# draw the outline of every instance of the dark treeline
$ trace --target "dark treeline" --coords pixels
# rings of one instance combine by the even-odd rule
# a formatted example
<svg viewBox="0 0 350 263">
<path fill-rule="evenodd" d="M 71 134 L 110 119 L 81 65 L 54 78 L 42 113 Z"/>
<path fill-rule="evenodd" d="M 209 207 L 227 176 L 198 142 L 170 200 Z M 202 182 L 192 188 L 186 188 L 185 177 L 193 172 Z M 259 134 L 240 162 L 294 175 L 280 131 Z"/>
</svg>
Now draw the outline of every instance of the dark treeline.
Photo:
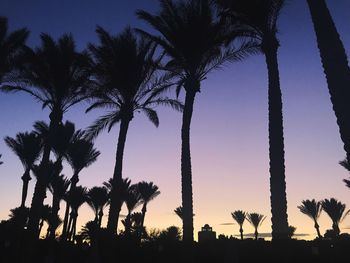
<svg viewBox="0 0 350 263">
<path fill-rule="evenodd" d="M 9 219 L 0 223 L 0 251 L 3 262 L 74 262 L 81 260 L 88 262 L 111 262 L 116 258 L 129 257 L 130 261 L 152 259 L 156 262 L 252 262 L 258 259 L 283 262 L 300 262 L 325 259 L 332 260 L 331 254 L 337 250 L 333 263 L 344 255 L 343 242 L 349 242 L 349 236 L 340 233 L 339 224 L 348 213 L 344 204 L 333 198 L 321 201 L 303 200 L 299 210 L 312 219 L 318 238 L 312 242 L 291 240 L 296 228 L 288 223 L 285 171 L 282 92 L 279 78 L 278 51 L 281 44 L 278 38 L 278 18 L 287 1 L 279 0 L 159 0 L 159 10 L 153 14 L 143 10 L 135 10 L 135 15 L 152 29 L 152 33 L 146 29 L 129 27 L 113 35 L 97 25 L 98 44 L 88 43 L 84 51 L 77 51 L 72 34 L 65 34 L 55 40 L 48 34 L 41 33 L 39 47 L 26 46 L 29 30 L 25 28 L 9 32 L 7 18 L 0 17 L 0 90 L 4 93 L 26 93 L 39 102 L 41 107 L 49 109 L 49 123 L 36 120 L 31 131 L 21 131 L 14 137 L 5 137 L 6 143 L 23 165 L 22 192 L 18 207 L 11 210 Z M 194 244 L 193 214 L 193 199 L 190 136 L 191 122 L 197 94 L 208 74 L 228 63 L 239 62 L 253 55 L 264 55 L 268 76 L 268 116 L 272 237 L 272 243 L 259 240 L 258 228 L 264 221 L 264 215 L 236 210 L 231 215 L 239 226 L 240 240 L 221 236 L 219 240 L 204 244 Z M 141 112 L 157 127 L 160 121 L 156 110 L 159 105 L 169 107 L 182 113 L 181 142 L 181 177 L 182 205 L 174 210 L 183 222 L 182 231 L 174 226 L 162 231 L 149 231 L 144 224 L 148 203 L 161 193 L 153 182 L 144 181 L 132 184 L 123 174 L 123 159 L 130 124 L 136 112 Z M 345 50 L 326 4 L 325 0 L 307 0 L 315 31 L 321 59 L 346 156 L 340 164 L 349 170 L 350 156 L 350 89 L 350 72 Z M 89 189 L 79 184 L 79 175 L 99 158 L 100 152 L 94 147 L 94 139 L 105 130 L 109 131 L 118 124 L 119 128 L 118 138 L 114 138 L 116 145 L 115 165 L 109 180 Z M 76 130 L 74 123 L 65 119 L 65 113 L 83 101 L 90 103 L 85 113 L 100 109 L 101 115 L 85 130 Z M 77 224 L 79 209 L 86 202 L 94 213 L 94 217 L 79 230 Z M 318 218 L 322 210 L 332 219 L 332 228 L 322 235 L 319 229 Z M 246 220 L 253 225 L 255 241 L 244 239 L 243 225 Z M 30 207 L 26 207 L 28 187 L 33 175 L 36 180 Z M 74 173 L 68 177 L 62 174 L 63 167 L 68 164 Z M 106 228 L 101 226 L 106 206 L 109 206 Z M 52 204 L 44 204 L 48 191 L 52 194 Z M 59 217 L 62 199 L 65 203 L 64 218 Z M 122 219 L 120 212 L 125 203 L 128 214 Z M 181 89 L 185 95 L 183 103 L 178 99 Z M 288 246 L 301 252 L 293 255 Z M 123 224 L 123 230 L 118 232 L 118 221 Z M 257 253 L 246 256 L 250 249 L 255 249 Z M 46 233 L 42 233 L 44 223 L 48 225 Z M 139 205 L 143 206 L 140 212 L 134 212 Z M 173 98 L 168 92 L 175 91 Z M 344 180 L 348 187 L 350 180 Z"/>
</svg>

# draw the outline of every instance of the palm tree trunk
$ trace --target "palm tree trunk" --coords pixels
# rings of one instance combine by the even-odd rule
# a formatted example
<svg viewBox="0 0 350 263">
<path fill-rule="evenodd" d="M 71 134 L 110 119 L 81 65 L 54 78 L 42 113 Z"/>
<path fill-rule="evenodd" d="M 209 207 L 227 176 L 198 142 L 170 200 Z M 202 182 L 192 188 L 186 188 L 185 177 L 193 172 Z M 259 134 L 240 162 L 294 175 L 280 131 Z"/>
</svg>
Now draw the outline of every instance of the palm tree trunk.
<svg viewBox="0 0 350 263">
<path fill-rule="evenodd" d="M 255 231 L 254 235 L 255 233 L 255 240 L 258 240 L 258 232 L 256 227 Z"/>
<path fill-rule="evenodd" d="M 321 238 L 322 238 L 322 236 L 320 232 L 318 223 L 315 221 L 315 225 L 314 226 L 317 232 L 318 237 Z"/>
<path fill-rule="evenodd" d="M 44 223 L 44 220 L 40 220 L 39 227 L 39 236 L 40 238 L 40 234 Z"/>
<path fill-rule="evenodd" d="M 268 40 L 268 44 L 264 50 L 268 72 L 268 94 L 269 138 L 270 177 L 270 190 L 271 194 L 270 199 L 271 203 L 272 223 L 272 239 L 288 239 L 288 224 L 287 207 L 286 190 L 285 175 L 284 152 L 283 122 L 282 105 L 282 96 L 280 87 L 277 55 L 278 45 L 277 39 L 273 38 Z"/>
<path fill-rule="evenodd" d="M 97 220 L 98 224 L 99 229 L 101 226 L 102 220 L 104 213 L 103 212 L 103 208 L 101 208 L 99 213 L 98 216 L 98 222 Z"/>
<path fill-rule="evenodd" d="M 49 140 L 45 142 L 42 159 L 40 165 L 40 169 L 37 177 L 37 181 L 35 187 L 32 200 L 29 217 L 28 228 L 29 235 L 33 238 L 37 239 L 39 236 L 39 227 L 40 215 L 43 205 L 44 200 L 46 197 L 46 190 L 48 183 L 48 178 L 47 173 L 49 161 L 50 161 L 51 143 L 52 138 L 54 138 L 56 132 L 59 126 L 62 121 L 62 116 L 63 114 L 61 110 L 54 110 L 50 113 Z"/>
<path fill-rule="evenodd" d="M 21 207 L 24 209 L 27 196 L 29 181 L 31 180 L 30 173 L 30 169 L 28 168 L 23 175 L 21 179 L 22 179 L 23 183 L 22 190 Z"/>
<path fill-rule="evenodd" d="M 347 160 L 350 164 L 350 80 L 350 69 L 348 63 L 347 56 L 342 42 L 336 28 L 330 13 L 324 0 L 307 0 L 308 3 L 316 35 L 322 63 L 327 81 L 331 100 L 339 128 L 341 138 L 343 142 Z"/>
<path fill-rule="evenodd" d="M 120 125 L 116 155 L 116 159 L 115 164 L 113 178 L 113 183 L 111 191 L 111 199 L 109 213 L 108 218 L 107 229 L 111 234 L 115 234 L 117 232 L 119 216 L 122 204 L 120 197 L 117 192 L 117 187 L 122 179 L 122 172 L 123 156 L 126 139 L 128 129 L 131 118 L 122 118 Z"/>
<path fill-rule="evenodd" d="M 243 240 L 243 229 L 241 224 L 240 228 L 239 232 L 240 231 L 241 240 Z"/>
<path fill-rule="evenodd" d="M 190 152 L 190 128 L 192 115 L 193 111 L 193 107 L 195 96 L 195 92 L 187 89 L 184 108 L 182 122 L 181 138 L 182 140 L 181 163 L 181 176 L 182 196 L 183 218 L 183 240 L 186 242 L 193 242 L 193 205 L 192 182 L 191 157 Z"/>
<path fill-rule="evenodd" d="M 338 224 L 339 223 L 333 222 L 332 227 L 334 232 L 336 236 L 339 236 L 340 232 L 340 230 Z"/>
<path fill-rule="evenodd" d="M 68 201 L 66 201 L 66 206 L 64 218 L 62 233 L 61 238 L 64 239 L 66 238 L 67 232 L 67 226 L 69 218 L 70 209 L 70 205 Z M 69 193 L 70 193 L 75 190 L 76 186 L 79 181 L 79 178 L 78 173 L 75 172 L 72 177 L 70 181 L 71 181 Z"/>
<path fill-rule="evenodd" d="M 60 206 L 60 201 L 57 197 L 53 196 L 52 205 L 52 211 L 51 209 L 52 217 L 52 222 L 50 225 L 50 239 L 55 239 L 55 233 L 58 226 L 58 221 L 57 223 L 59 208 L 60 210 L 59 204 Z"/>
</svg>

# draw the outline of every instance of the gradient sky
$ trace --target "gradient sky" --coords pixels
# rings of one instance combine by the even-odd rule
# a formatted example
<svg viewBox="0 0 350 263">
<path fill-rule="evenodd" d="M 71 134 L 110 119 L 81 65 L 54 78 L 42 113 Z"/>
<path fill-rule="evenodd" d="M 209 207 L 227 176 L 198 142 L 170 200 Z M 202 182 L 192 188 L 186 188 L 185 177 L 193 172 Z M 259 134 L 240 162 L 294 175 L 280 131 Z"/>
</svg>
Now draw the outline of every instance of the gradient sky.
<svg viewBox="0 0 350 263">
<path fill-rule="evenodd" d="M 254 56 L 243 62 L 228 65 L 222 70 L 212 73 L 202 84 L 202 92 L 196 97 L 191 132 L 191 149 L 192 153 L 195 238 L 200 227 L 208 222 L 218 234 L 235 235 L 239 234 L 237 225 L 228 225 L 224 223 L 233 223 L 230 212 L 238 209 L 261 213 L 268 216 L 261 228 L 260 232 L 271 232 L 269 189 L 267 109 L 267 74 L 264 56 Z M 298 234 L 309 234 L 306 239 L 314 238 L 316 234 L 311 221 L 296 208 L 303 199 L 321 199 L 335 197 L 350 206 L 350 192 L 341 180 L 349 175 L 338 163 L 345 156 L 331 105 L 308 9 L 305 0 L 288 1 L 279 20 L 279 37 L 281 45 L 279 52 L 280 75 L 283 100 L 287 193 L 289 224 L 295 226 Z M 128 177 L 135 183 L 142 180 L 152 181 L 160 187 L 161 195 L 149 204 L 145 225 L 149 228 L 165 228 L 171 225 L 181 226 L 181 222 L 172 211 L 181 204 L 180 171 L 180 140 L 181 114 L 168 109 L 159 108 L 160 126 L 156 129 L 144 116 L 136 115 L 130 126 L 125 149 L 123 177 Z M 83 49 L 88 42 L 96 42 L 95 26 L 99 25 L 115 35 L 127 25 L 148 29 L 145 24 L 135 18 L 134 11 L 138 9 L 157 10 L 158 5 L 156 0 L 121 0 L 115 1 L 77 0 L 73 1 L 45 0 L 22 1 L 18 0 L 2 0 L 0 4 L 0 15 L 9 17 L 10 30 L 26 26 L 31 32 L 28 44 L 34 46 L 38 44 L 40 32 L 47 32 L 56 38 L 66 32 L 71 32 L 75 38 L 79 49 Z M 36 120 L 48 120 L 48 110 L 41 111 L 41 106 L 32 98 L 24 94 L 5 95 L 0 93 L 0 137 L 15 136 L 17 132 L 29 131 Z M 6 219 L 10 209 L 20 205 L 22 165 L 1 139 L 0 148 L 4 164 L 0 166 L 1 185 L 0 190 L 0 219 Z M 102 152 L 97 162 L 81 173 L 80 184 L 89 187 L 101 184 L 112 176 L 118 131 L 118 125 L 109 133 L 103 132 L 96 141 L 96 147 Z M 347 51 L 350 52 L 350 0 L 326 1 Z M 86 128 L 101 112 L 84 114 L 87 104 L 82 104 L 69 111 L 64 118 L 74 122 L 78 128 Z M 93 213 L 85 204 L 79 212 L 78 225 L 93 219 Z M 321 233 L 332 227 L 330 219 L 323 213 L 320 220 Z M 350 232 L 350 216 L 341 223 L 341 231 Z M 31 182 L 26 206 L 30 205 L 35 179 Z M 63 174 L 69 177 L 73 174 L 67 164 Z M 252 228 L 245 223 L 245 233 L 252 232 Z M 45 203 L 51 203 L 50 193 Z M 105 215 L 103 225 L 108 220 Z"/>
</svg>

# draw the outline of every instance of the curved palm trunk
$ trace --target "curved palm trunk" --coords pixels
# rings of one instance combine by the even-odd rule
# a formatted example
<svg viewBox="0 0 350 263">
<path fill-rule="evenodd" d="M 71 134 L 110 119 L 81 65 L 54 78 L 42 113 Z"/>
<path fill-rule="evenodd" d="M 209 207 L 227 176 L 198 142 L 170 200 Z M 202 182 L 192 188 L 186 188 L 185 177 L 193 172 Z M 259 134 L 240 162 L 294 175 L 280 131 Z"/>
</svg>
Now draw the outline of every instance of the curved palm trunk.
<svg viewBox="0 0 350 263">
<path fill-rule="evenodd" d="M 270 174 L 270 190 L 271 194 L 270 199 L 271 203 L 272 223 L 272 239 L 288 239 L 288 224 L 287 207 L 286 190 L 285 175 L 284 152 L 283 122 L 282 105 L 282 97 L 279 79 L 279 73 L 277 57 L 278 43 L 276 39 L 271 39 L 269 45 L 264 50 L 268 72 L 268 78 L 269 84 L 268 91 L 269 141 Z"/>
<path fill-rule="evenodd" d="M 25 172 L 21 178 L 23 182 L 22 190 L 21 207 L 24 209 L 27 196 L 29 182 L 31 179 L 30 174 L 30 170 L 28 167 Z"/>
<path fill-rule="evenodd" d="M 318 237 L 321 238 L 322 238 L 322 236 L 319 229 L 319 226 L 316 220 L 315 219 L 315 223 L 314 226 L 317 232 Z"/>
<path fill-rule="evenodd" d="M 331 100 L 339 128 L 341 138 L 343 142 L 347 160 L 350 163 L 350 92 L 350 70 L 345 50 L 330 13 L 324 0 L 307 0 L 308 3 L 316 35 L 322 63 L 326 77 Z"/>
<path fill-rule="evenodd" d="M 182 121 L 181 140 L 182 138 L 181 164 L 181 176 L 182 196 L 183 218 L 183 240 L 186 242 L 193 242 L 193 205 L 192 182 L 191 160 L 190 149 L 190 127 L 193 110 L 193 106 L 195 97 L 195 92 L 187 91 L 186 94 L 185 102 Z"/>
<path fill-rule="evenodd" d="M 68 201 L 66 201 L 66 206 L 64 218 L 63 225 L 62 233 L 61 238 L 64 239 L 66 238 L 68 230 L 67 232 L 67 230 L 69 219 L 70 209 L 70 205 Z M 78 173 L 74 173 L 71 179 L 70 189 L 69 192 L 71 192 L 75 190 L 76 186 L 79 181 L 79 178 Z"/>
<path fill-rule="evenodd" d="M 255 234 L 254 232 L 255 238 L 255 240 L 258 240 L 258 231 L 256 227 L 255 229 Z"/>
<path fill-rule="evenodd" d="M 32 200 L 29 217 L 28 228 L 29 235 L 33 238 L 37 239 L 39 236 L 39 227 L 40 215 L 43 205 L 44 200 L 46 197 L 46 190 L 48 183 L 48 178 L 47 173 L 49 161 L 50 161 L 51 143 L 50 139 L 45 142 L 42 159 L 40 164 L 40 168 L 35 187 Z M 49 135 L 52 139 L 55 135 L 55 133 L 58 129 L 59 125 L 62 121 L 62 117 L 63 113 L 59 110 L 53 110 L 50 115 Z"/>
<path fill-rule="evenodd" d="M 113 179 L 113 183 L 111 191 L 111 199 L 109 212 L 108 217 L 107 229 L 111 234 L 115 234 L 117 232 L 119 216 L 122 204 L 121 196 L 117 192 L 117 185 L 121 182 L 122 178 L 122 172 L 123 156 L 126 139 L 128 129 L 129 125 L 131 119 L 123 118 L 121 121 L 118 139 L 116 155 L 116 160 L 114 170 Z"/>
</svg>

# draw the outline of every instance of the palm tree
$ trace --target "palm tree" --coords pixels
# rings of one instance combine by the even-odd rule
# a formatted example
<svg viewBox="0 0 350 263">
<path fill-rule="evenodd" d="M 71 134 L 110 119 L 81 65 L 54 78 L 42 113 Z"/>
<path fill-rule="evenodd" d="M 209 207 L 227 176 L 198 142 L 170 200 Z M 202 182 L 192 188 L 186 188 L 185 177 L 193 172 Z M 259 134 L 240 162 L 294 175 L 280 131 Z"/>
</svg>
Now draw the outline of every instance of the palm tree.
<svg viewBox="0 0 350 263">
<path fill-rule="evenodd" d="M 182 138 L 181 165 L 182 196 L 183 218 L 183 237 L 185 241 L 193 242 L 193 208 L 192 185 L 192 177 L 190 147 L 190 129 L 195 97 L 199 91 L 200 93 L 201 83 L 206 77 L 209 72 L 219 68 L 224 62 L 241 60 L 248 54 L 256 50 L 250 43 L 246 43 L 235 48 L 223 48 L 225 41 L 232 32 L 229 33 L 222 20 L 218 19 L 211 0 L 193 0 L 185 1 L 159 0 L 161 9 L 159 13 L 154 15 L 142 10 L 137 11 L 137 16 L 148 23 L 159 34 L 153 35 L 142 30 L 138 29 L 138 32 L 147 37 L 160 46 L 167 57 L 167 62 L 164 68 L 178 78 L 176 94 L 178 95 L 182 86 L 186 93 L 182 121 L 181 140 Z"/>
<path fill-rule="evenodd" d="M 340 222 L 349 214 L 350 210 L 344 213 L 346 207 L 347 206 L 334 198 L 330 198 L 332 199 L 326 199 L 322 201 L 322 208 L 332 220 L 332 227 L 334 232 L 336 236 L 338 236 L 340 232 L 339 225 Z"/>
<path fill-rule="evenodd" d="M 99 228 L 101 225 L 103 214 L 103 210 L 107 204 L 109 199 L 108 192 L 106 187 L 92 187 L 87 193 L 87 203 L 95 213 L 95 217 L 94 221 Z"/>
<path fill-rule="evenodd" d="M 55 237 L 55 232 L 59 224 L 59 223 L 60 222 L 55 220 L 59 218 L 58 214 L 60 207 L 60 201 L 66 196 L 68 188 L 70 184 L 70 180 L 66 179 L 64 175 L 57 175 L 52 178 L 52 179 L 49 184 L 49 189 L 52 194 L 52 205 L 51 218 L 53 219 L 49 229 L 50 235 L 50 236 L 53 240 Z"/>
<path fill-rule="evenodd" d="M 90 60 L 88 56 L 85 52 L 80 53 L 76 51 L 75 43 L 71 35 L 64 35 L 56 41 L 52 37 L 47 34 L 41 34 L 41 46 L 34 49 L 26 48 L 21 57 L 21 67 L 17 70 L 8 75 L 6 80 L 9 85 L 2 85 L 0 89 L 5 92 L 24 92 L 34 97 L 37 101 L 41 102 L 43 108 L 48 107 L 50 111 L 49 139 L 44 146 L 43 154 L 41 162 L 41 171 L 35 186 L 30 213 L 28 229 L 34 238 L 38 236 L 38 228 L 41 208 L 46 195 L 47 180 L 46 176 L 46 172 L 50 157 L 52 138 L 56 138 L 56 132 L 62 121 L 63 115 L 69 108 L 87 98 L 86 90 L 91 86 L 90 72 Z"/>
<path fill-rule="evenodd" d="M 69 220 L 67 232 L 68 234 L 68 240 L 73 240 L 75 239 L 76 231 L 76 226 L 79 208 L 87 201 L 87 191 L 86 187 L 78 186 L 74 188 L 74 190 L 69 192 L 67 196 L 67 198 L 72 209 Z"/>
<path fill-rule="evenodd" d="M 255 1 L 237 0 L 217 0 L 218 5 L 223 9 L 227 17 L 235 22 L 238 20 L 249 28 L 247 35 L 251 36 L 255 39 L 260 42 L 261 50 L 265 56 L 266 63 L 268 71 L 268 107 L 269 129 L 269 147 L 270 169 L 270 190 L 271 194 L 270 198 L 271 202 L 272 224 L 272 235 L 273 239 L 288 239 L 288 225 L 287 205 L 285 175 L 284 144 L 282 102 L 282 96 L 280 87 L 278 61 L 277 55 L 279 46 L 279 42 L 277 38 L 277 22 L 280 12 L 284 5 L 285 0 L 259 0 Z"/>
<path fill-rule="evenodd" d="M 26 132 L 24 133 L 18 133 L 15 138 L 9 137 L 5 137 L 5 142 L 10 149 L 15 153 L 20 160 L 25 170 L 23 175 L 21 178 L 23 182 L 22 190 L 21 207 L 25 207 L 25 204 L 27 196 L 29 182 L 31 179 L 30 172 L 34 164 L 39 158 L 42 150 L 42 146 L 41 139 L 33 132 L 30 133 Z"/>
<path fill-rule="evenodd" d="M 259 239 L 258 238 L 258 227 L 262 224 L 266 217 L 264 215 L 256 213 L 247 213 L 246 215 L 247 221 L 251 223 L 255 230 L 255 240 Z"/>
<path fill-rule="evenodd" d="M 243 224 L 246 218 L 246 212 L 245 212 L 241 210 L 237 210 L 231 213 L 232 218 L 237 222 L 237 223 L 240 227 L 239 232 L 240 232 L 241 240 L 243 240 Z"/>
<path fill-rule="evenodd" d="M 87 110 L 87 112 L 96 108 L 106 108 L 110 110 L 107 114 L 97 119 L 89 128 L 88 132 L 91 138 L 96 137 L 103 129 L 108 128 L 108 132 L 116 123 L 120 122 L 120 127 L 118 139 L 113 177 L 112 192 L 116 191 L 117 184 L 122 180 L 122 167 L 124 150 L 129 124 L 133 118 L 135 112 L 143 112 L 155 126 L 159 126 L 159 119 L 154 106 L 161 105 L 170 106 L 177 110 L 182 110 L 182 104 L 176 100 L 165 97 L 163 95 L 170 85 L 165 77 L 158 77 L 157 70 L 157 65 L 161 57 L 155 57 L 155 45 L 142 37 L 138 38 L 133 34 L 129 27 L 120 34 L 116 36 L 112 36 L 99 26 L 96 31 L 100 41 L 100 46 L 89 45 L 89 49 L 94 58 L 94 78 L 96 79 L 98 88 L 93 95 L 93 103 Z M 119 205 L 117 196 L 112 193 L 107 226 L 108 231 L 114 233 L 117 228 L 118 220 L 121 207 Z"/>
<path fill-rule="evenodd" d="M 141 201 L 143 203 L 142 212 L 142 218 L 140 228 L 143 229 L 145 216 L 147 209 L 147 204 L 159 195 L 160 193 L 158 186 L 154 185 L 153 182 L 149 182 L 142 181 L 137 184 L 137 189 L 140 195 Z"/>
<path fill-rule="evenodd" d="M 322 202 L 317 202 L 313 199 L 311 200 L 304 200 L 302 201 L 302 205 L 298 206 L 298 209 L 304 214 L 311 218 L 314 222 L 314 226 L 317 232 L 318 237 L 322 239 L 322 235 L 320 234 L 319 225 L 317 221 L 321 213 L 322 209 Z"/>
<path fill-rule="evenodd" d="M 16 63 L 16 59 L 23 49 L 24 45 L 29 34 L 29 31 L 25 28 L 20 29 L 12 32 L 8 32 L 8 19 L 5 17 L 0 17 L 0 33 L 1 31 L 0 38 L 0 85 L 5 74 L 11 71 Z"/>
<path fill-rule="evenodd" d="M 350 107 L 349 103 L 350 93 L 349 89 L 350 83 L 350 70 L 346 53 L 344 47 L 330 13 L 324 0 L 307 0 L 310 11 L 316 35 L 319 50 L 324 71 L 327 81 L 331 100 L 339 128 L 341 138 L 344 144 L 344 148 L 346 152 L 346 158 L 349 164 L 350 162 L 350 128 Z"/>
<path fill-rule="evenodd" d="M 39 231 L 39 237 L 41 232 L 41 231 L 45 221 L 46 223 L 47 221 L 48 226 L 49 224 L 49 220 L 51 212 L 51 207 L 48 205 L 44 205 L 41 210 L 40 212 L 40 216 Z"/>
<path fill-rule="evenodd" d="M 88 167 L 95 162 L 100 154 L 98 150 L 94 148 L 94 144 L 90 141 L 84 138 L 80 138 L 79 136 L 71 142 L 67 150 L 66 158 L 68 162 L 72 168 L 73 172 L 73 176 L 70 180 L 71 183 L 69 192 L 74 191 L 75 187 L 79 180 L 79 174 L 83 169 Z M 63 225 L 62 235 L 64 238 L 67 232 L 67 228 L 70 206 L 69 202 L 66 202 L 66 207 Z M 84 134 L 82 131 L 80 135 Z"/>
</svg>

